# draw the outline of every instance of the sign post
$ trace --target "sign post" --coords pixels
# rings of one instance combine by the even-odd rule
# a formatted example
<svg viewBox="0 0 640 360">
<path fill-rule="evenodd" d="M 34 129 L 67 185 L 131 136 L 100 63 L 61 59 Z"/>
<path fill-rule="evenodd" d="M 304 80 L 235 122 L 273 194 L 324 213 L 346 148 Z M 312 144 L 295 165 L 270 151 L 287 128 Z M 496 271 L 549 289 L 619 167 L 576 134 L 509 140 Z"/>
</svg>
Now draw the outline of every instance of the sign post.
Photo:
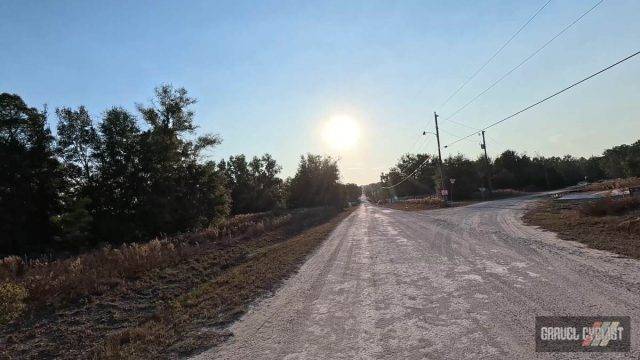
<svg viewBox="0 0 640 360">
<path fill-rule="evenodd" d="M 451 187 L 451 192 L 450 199 L 451 197 L 451 202 L 453 202 L 453 186 L 456 180 L 455 178 L 450 178 L 449 181 L 450 179 Z"/>
<path fill-rule="evenodd" d="M 479 187 L 481 188 L 478 188 L 481 193 L 482 199 L 483 200 L 485 200 L 485 191 L 488 190 L 484 187 Z"/>
</svg>

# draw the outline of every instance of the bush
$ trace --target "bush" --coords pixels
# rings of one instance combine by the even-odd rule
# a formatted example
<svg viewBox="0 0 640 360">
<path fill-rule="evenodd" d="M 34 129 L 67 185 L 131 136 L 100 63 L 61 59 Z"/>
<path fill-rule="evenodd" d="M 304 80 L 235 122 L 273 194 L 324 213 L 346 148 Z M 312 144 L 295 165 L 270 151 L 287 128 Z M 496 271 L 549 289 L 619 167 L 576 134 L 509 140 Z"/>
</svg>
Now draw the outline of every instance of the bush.
<svg viewBox="0 0 640 360">
<path fill-rule="evenodd" d="M 432 207 L 442 208 L 446 207 L 446 203 L 441 197 L 433 196 L 428 196 L 430 197 L 426 197 L 417 199 L 410 199 L 405 201 L 408 203 L 413 203 L 426 205 Z"/>
<path fill-rule="evenodd" d="M 601 191 L 640 186 L 640 177 L 631 177 L 629 178 L 619 178 L 599 181 L 588 185 L 585 188 L 586 191 Z"/>
<path fill-rule="evenodd" d="M 25 288 L 19 285 L 8 282 L 6 283 L 0 284 L 0 325 L 4 325 L 20 316 L 25 307 L 24 300 L 27 296 L 27 292 Z"/>
<path fill-rule="evenodd" d="M 627 212 L 640 208 L 640 199 L 629 197 L 618 199 L 614 199 L 609 197 L 592 202 L 584 203 L 580 208 L 580 211 L 583 215 L 594 216 L 621 215 Z"/>
<path fill-rule="evenodd" d="M 14 279 L 23 274 L 25 269 L 25 264 L 22 258 L 15 256 L 9 256 L 0 260 L 0 279 L 6 280 L 7 279 Z"/>
<path fill-rule="evenodd" d="M 116 248 L 108 246 L 65 259 L 49 260 L 44 259 L 26 260 L 13 256 L 0 259 L 0 280 L 7 288 L 0 288 L 0 318 L 10 314 L 22 311 L 22 299 L 31 309 L 48 305 L 58 305 L 88 295 L 102 292 L 128 279 L 133 279 L 150 270 L 173 265 L 180 261 L 210 250 L 225 238 L 246 237 L 256 236 L 270 230 L 287 225 L 301 225 L 310 220 L 324 218 L 334 214 L 330 208 L 312 208 L 280 213 L 269 212 L 238 215 L 217 223 L 202 231 L 167 238 L 155 239 L 145 243 L 124 244 Z M 9 309 L 9 304 L 17 304 L 21 306 Z M 8 321 L 14 318 L 12 314 L 7 316 Z M 16 291 L 21 288 L 24 292 Z"/>
</svg>

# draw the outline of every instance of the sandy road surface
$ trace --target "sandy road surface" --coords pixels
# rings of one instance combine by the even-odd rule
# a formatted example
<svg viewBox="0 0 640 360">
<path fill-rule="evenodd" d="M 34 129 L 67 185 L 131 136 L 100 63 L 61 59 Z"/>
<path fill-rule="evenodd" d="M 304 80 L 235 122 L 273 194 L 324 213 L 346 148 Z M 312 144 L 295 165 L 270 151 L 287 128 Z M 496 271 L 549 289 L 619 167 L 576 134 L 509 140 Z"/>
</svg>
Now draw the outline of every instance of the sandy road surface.
<svg viewBox="0 0 640 360">
<path fill-rule="evenodd" d="M 231 328 L 235 336 L 222 346 L 200 355 L 200 359 L 419 359 L 502 358 L 507 359 L 640 358 L 640 262 L 585 248 L 576 243 L 559 240 L 553 235 L 522 224 L 518 217 L 529 200 L 518 198 L 427 212 L 406 212 L 383 209 L 365 203 L 344 221 L 292 278 L 273 296 L 260 302 Z M 534 352 L 534 319 L 535 315 L 631 315 L 632 337 L 632 354 L 546 354 Z"/>
</svg>

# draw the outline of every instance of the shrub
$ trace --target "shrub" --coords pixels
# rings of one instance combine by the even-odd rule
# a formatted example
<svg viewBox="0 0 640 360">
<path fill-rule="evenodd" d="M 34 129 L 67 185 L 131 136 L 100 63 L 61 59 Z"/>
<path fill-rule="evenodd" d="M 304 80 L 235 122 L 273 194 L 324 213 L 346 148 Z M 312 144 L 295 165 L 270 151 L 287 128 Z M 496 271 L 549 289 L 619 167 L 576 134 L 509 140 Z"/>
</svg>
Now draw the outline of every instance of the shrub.
<svg viewBox="0 0 640 360">
<path fill-rule="evenodd" d="M 436 207 L 441 208 L 446 207 L 446 203 L 441 197 L 433 196 L 423 198 L 406 200 L 407 203 L 414 203 L 426 205 L 432 207 Z"/>
<path fill-rule="evenodd" d="M 21 257 L 15 256 L 8 256 L 0 260 L 0 279 L 14 279 L 23 274 L 25 270 L 25 263 Z"/>
<path fill-rule="evenodd" d="M 631 187 L 640 186 L 640 177 L 631 177 L 629 178 L 621 178 L 606 180 L 599 181 L 588 185 L 585 188 L 586 191 L 600 191 Z"/>
<path fill-rule="evenodd" d="M 19 317 L 24 309 L 25 307 L 24 300 L 27 296 L 27 292 L 25 288 L 19 285 L 8 282 L 6 283 L 0 284 L 0 325 L 3 325 Z"/>
<path fill-rule="evenodd" d="M 298 209 L 284 214 L 269 212 L 239 215 L 230 218 L 202 231 L 185 234 L 169 238 L 155 239 L 145 243 L 133 243 L 114 248 L 108 246 L 69 258 L 53 260 L 24 260 L 20 257 L 12 256 L 0 259 L 0 283 L 20 285 L 7 286 L 7 304 L 22 304 L 22 299 L 31 308 L 47 305 L 57 305 L 87 295 L 104 291 L 128 279 L 135 278 L 152 269 L 170 266 L 182 260 L 209 250 L 224 238 L 239 238 L 255 236 L 280 226 L 302 224 L 310 219 L 321 218 L 333 214 L 329 208 Z M 24 290 L 24 296 L 15 290 L 15 286 Z M 0 306 L 1 315 L 10 313 Z M 6 299 L 0 293 L 0 303 Z M 20 302 L 14 302 L 12 298 L 19 298 Z M 21 311 L 21 306 L 13 311 Z"/>
<path fill-rule="evenodd" d="M 621 215 L 627 212 L 640 208 L 640 199 L 632 197 L 628 197 L 619 199 L 615 199 L 609 197 L 595 201 L 586 203 L 580 207 L 580 211 L 583 215 L 594 216 Z"/>
</svg>

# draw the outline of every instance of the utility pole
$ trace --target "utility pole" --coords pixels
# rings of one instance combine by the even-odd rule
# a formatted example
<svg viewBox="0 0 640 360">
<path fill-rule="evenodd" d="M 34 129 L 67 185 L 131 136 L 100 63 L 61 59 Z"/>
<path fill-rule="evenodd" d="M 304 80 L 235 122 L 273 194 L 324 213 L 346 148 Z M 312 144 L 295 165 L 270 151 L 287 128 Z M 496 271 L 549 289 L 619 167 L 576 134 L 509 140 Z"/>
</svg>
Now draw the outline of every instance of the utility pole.
<svg viewBox="0 0 640 360">
<path fill-rule="evenodd" d="M 444 177 L 442 159 L 441 155 L 440 142 L 439 134 L 438 121 L 438 116 L 436 112 L 434 110 L 434 116 L 436 133 L 438 149 L 439 162 L 440 178 L 440 189 L 441 191 L 445 189 L 444 186 Z"/>
<path fill-rule="evenodd" d="M 484 155 L 487 169 L 486 170 L 487 182 L 489 189 L 489 196 L 491 196 L 492 192 L 492 186 L 491 179 L 492 175 L 491 172 L 491 168 L 489 160 L 487 153 L 485 136 L 485 132 L 486 131 L 482 130 L 482 138 L 483 144 L 482 142 L 481 147 L 484 151 Z"/>
</svg>

